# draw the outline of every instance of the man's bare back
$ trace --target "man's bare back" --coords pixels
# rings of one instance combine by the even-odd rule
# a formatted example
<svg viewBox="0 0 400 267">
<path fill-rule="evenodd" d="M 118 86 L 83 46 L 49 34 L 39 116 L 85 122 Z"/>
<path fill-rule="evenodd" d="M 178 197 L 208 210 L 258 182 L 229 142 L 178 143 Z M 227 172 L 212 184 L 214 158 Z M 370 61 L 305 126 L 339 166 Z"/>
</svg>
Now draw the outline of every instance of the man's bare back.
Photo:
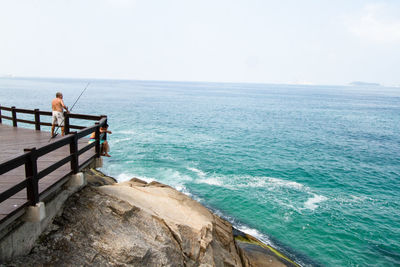
<svg viewBox="0 0 400 267">
<path fill-rule="evenodd" d="M 63 107 L 65 107 L 65 106 L 62 99 L 57 97 L 52 100 L 52 111 L 56 111 L 63 112 Z"/>
</svg>

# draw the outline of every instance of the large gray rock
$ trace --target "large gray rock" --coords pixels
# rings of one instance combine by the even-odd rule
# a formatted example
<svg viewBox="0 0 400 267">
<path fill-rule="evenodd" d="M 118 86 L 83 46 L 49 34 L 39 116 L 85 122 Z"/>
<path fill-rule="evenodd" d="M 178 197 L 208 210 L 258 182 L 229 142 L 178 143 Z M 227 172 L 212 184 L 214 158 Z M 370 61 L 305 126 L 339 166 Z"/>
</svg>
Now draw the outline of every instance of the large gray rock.
<svg viewBox="0 0 400 267">
<path fill-rule="evenodd" d="M 232 226 L 227 222 L 216 216 L 203 206 L 185 195 L 170 187 L 156 182 L 147 184 L 137 179 L 131 181 L 110 186 L 104 186 L 98 189 L 108 195 L 125 201 L 135 207 L 146 213 L 153 218 L 157 218 L 168 230 L 172 237 L 176 242 L 183 258 L 183 263 L 188 266 L 241 266 L 241 260 L 237 251 L 232 232 Z"/>
<path fill-rule="evenodd" d="M 56 217 L 53 223 L 40 238 L 30 255 L 15 259 L 11 265 L 20 266 L 82 266 L 86 265 L 93 266 L 278 266 L 285 263 L 273 255 L 269 255 L 268 262 L 259 257 L 255 260 L 251 260 L 253 256 L 242 246 L 238 246 L 235 242 L 231 224 L 215 215 L 196 201 L 168 186 L 155 182 L 147 183 L 138 179 L 133 179 L 127 182 L 97 187 L 89 186 L 71 197 L 68 201 L 61 216 Z"/>
</svg>

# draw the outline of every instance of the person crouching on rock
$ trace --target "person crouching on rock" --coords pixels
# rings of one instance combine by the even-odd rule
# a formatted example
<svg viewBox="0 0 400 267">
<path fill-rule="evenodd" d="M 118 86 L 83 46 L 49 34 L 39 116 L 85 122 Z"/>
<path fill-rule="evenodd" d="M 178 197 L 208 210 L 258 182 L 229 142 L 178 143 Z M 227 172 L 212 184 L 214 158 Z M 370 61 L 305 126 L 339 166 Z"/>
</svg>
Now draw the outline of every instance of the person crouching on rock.
<svg viewBox="0 0 400 267">
<path fill-rule="evenodd" d="M 112 134 L 112 132 L 108 130 L 108 124 L 106 124 L 102 127 L 100 127 L 100 138 L 101 152 L 101 156 L 111 157 L 111 155 L 107 153 L 111 150 L 110 149 L 109 145 L 106 139 L 106 133 L 111 134 Z M 95 136 L 95 132 L 93 132 L 90 137 L 89 143 L 96 141 Z"/>
</svg>

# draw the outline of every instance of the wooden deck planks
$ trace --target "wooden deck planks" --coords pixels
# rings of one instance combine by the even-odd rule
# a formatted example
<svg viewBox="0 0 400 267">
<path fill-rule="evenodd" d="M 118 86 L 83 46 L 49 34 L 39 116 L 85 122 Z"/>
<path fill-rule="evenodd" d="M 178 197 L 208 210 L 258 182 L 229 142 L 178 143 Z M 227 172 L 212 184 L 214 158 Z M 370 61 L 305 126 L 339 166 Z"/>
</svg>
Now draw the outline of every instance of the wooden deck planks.
<svg viewBox="0 0 400 267">
<path fill-rule="evenodd" d="M 37 149 L 53 142 L 61 137 L 50 139 L 50 132 L 39 131 L 17 127 L 13 127 L 8 125 L 0 124 L 0 163 L 7 161 L 23 154 L 25 148 L 31 148 L 36 147 Z M 27 204 L 26 188 L 0 204 L 0 222 Z M 21 166 L 0 176 L 0 194 L 25 179 L 25 167 Z M 39 193 L 43 192 L 54 184 L 59 181 L 71 172 L 70 163 L 66 163 L 57 170 L 39 180 Z M 39 172 L 66 157 L 70 154 L 69 149 L 69 144 L 58 149 L 43 156 L 38 159 L 38 172 Z M 79 164 L 83 163 L 95 154 L 95 149 L 93 148 L 79 156 Z M 78 146 L 79 149 L 86 145 L 89 139 L 79 139 Z"/>
</svg>

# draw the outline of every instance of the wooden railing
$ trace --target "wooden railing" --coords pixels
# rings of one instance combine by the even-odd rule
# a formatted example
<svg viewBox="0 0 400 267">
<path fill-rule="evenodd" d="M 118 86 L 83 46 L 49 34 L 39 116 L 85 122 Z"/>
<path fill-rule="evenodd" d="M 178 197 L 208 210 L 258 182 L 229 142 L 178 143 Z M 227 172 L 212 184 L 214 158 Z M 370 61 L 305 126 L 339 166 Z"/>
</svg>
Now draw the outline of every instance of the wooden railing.
<svg viewBox="0 0 400 267">
<path fill-rule="evenodd" d="M 0 175 L 8 172 L 25 164 L 25 180 L 16 184 L 0 194 L 0 203 L 1 203 L 26 188 L 29 205 L 36 205 L 39 201 L 39 180 L 43 178 L 65 164 L 70 162 L 71 170 L 72 175 L 78 173 L 80 169 L 96 157 L 100 157 L 101 150 L 100 147 L 100 127 L 104 126 L 107 122 L 107 117 L 103 115 L 99 116 L 65 113 L 65 136 L 39 148 L 28 148 L 24 149 L 24 154 L 10 160 L 0 163 Z M 4 107 L 0 106 L 0 124 L 3 119 L 12 120 L 13 126 L 16 127 L 18 122 L 31 124 L 35 124 L 35 129 L 40 130 L 41 126 L 51 126 L 51 123 L 41 122 L 41 116 L 52 116 L 51 112 L 35 110 L 19 109 L 12 107 Z M 38 158 L 64 146 L 69 145 L 70 151 L 69 155 L 48 167 L 38 172 L 37 163 Z M 96 121 L 95 125 L 88 127 L 76 125 L 69 125 L 69 118 Z M 93 133 L 95 131 L 95 142 L 90 143 L 79 149 L 78 148 L 78 140 Z M 95 146 L 95 154 L 84 162 L 82 163 L 79 162 L 79 156 L 89 150 Z M 34 121 L 22 119 L 18 119 L 17 113 L 34 114 Z M 5 116 L 1 114 L 1 110 L 10 111 L 12 116 Z M 71 132 L 70 129 L 77 129 L 80 131 Z"/>
<path fill-rule="evenodd" d="M 2 119 L 6 119 L 12 121 L 14 127 L 17 127 L 18 122 L 30 124 L 34 124 L 36 130 L 40 130 L 42 126 L 52 126 L 52 123 L 41 122 L 40 116 L 52 116 L 52 112 L 46 111 L 41 111 L 38 109 L 33 110 L 21 109 L 13 107 L 6 107 L 0 106 L 0 123 L 2 123 Z M 67 135 L 70 131 L 70 129 L 83 129 L 86 127 L 75 125 L 70 125 L 70 119 L 81 119 L 86 120 L 99 121 L 105 115 L 99 116 L 88 115 L 80 114 L 73 114 L 65 112 L 64 113 L 65 120 L 64 123 L 65 132 Z M 34 114 L 34 121 L 27 120 L 23 119 L 18 119 L 17 113 L 28 114 Z M 11 112 L 11 116 L 2 115 L 2 110 Z"/>
</svg>

